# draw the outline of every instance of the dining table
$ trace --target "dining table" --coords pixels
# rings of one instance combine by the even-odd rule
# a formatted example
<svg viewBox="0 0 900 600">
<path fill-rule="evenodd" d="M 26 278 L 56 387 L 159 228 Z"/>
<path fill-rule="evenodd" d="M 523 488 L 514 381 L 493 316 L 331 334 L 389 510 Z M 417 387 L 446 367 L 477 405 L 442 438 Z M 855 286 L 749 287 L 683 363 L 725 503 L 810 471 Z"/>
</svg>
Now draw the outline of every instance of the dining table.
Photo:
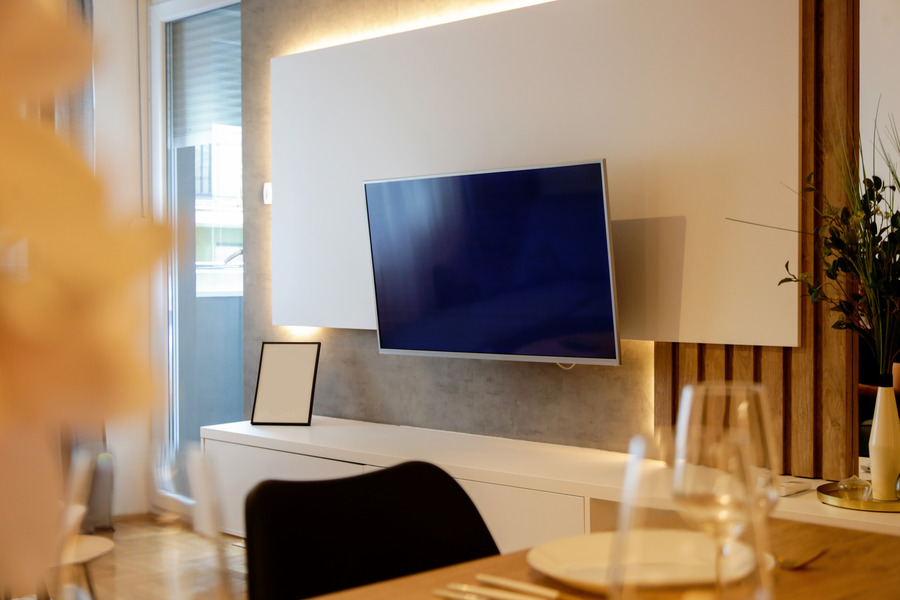
<svg viewBox="0 0 900 600">
<path fill-rule="evenodd" d="M 826 553 L 803 568 L 794 570 L 774 567 L 772 575 L 774 597 L 796 600 L 863 599 L 869 600 L 900 598 L 900 536 L 776 518 L 768 518 L 769 549 L 774 556 L 800 559 L 814 555 L 826 548 Z M 436 597 L 434 590 L 447 588 L 449 584 L 483 585 L 475 578 L 481 573 L 548 587 L 562 592 L 567 600 L 605 598 L 604 594 L 568 586 L 530 567 L 527 549 L 488 557 L 320 596 L 319 600 L 419 600 Z M 715 598 L 713 585 L 702 587 L 660 587 L 641 594 L 640 598 L 694 600 Z"/>
</svg>

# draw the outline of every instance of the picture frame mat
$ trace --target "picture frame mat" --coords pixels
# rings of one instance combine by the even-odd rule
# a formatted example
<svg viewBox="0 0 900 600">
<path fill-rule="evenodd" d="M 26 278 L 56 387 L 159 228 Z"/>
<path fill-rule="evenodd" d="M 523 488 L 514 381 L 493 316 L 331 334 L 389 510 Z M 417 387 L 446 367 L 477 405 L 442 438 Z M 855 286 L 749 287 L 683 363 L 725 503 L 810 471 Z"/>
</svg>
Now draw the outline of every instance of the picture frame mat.
<svg viewBox="0 0 900 600">
<path fill-rule="evenodd" d="M 257 386 L 250 424 L 259 425 L 283 424 L 298 425 L 309 425 L 311 419 L 318 360 L 321 344 L 317 342 L 263 342 Z"/>
</svg>

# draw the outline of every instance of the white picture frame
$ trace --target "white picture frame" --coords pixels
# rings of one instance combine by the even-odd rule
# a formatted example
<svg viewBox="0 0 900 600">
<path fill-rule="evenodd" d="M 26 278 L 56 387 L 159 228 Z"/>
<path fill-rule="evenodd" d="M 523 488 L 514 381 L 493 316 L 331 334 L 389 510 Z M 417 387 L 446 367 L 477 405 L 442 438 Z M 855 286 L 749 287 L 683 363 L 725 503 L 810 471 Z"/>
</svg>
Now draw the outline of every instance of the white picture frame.
<svg viewBox="0 0 900 600">
<path fill-rule="evenodd" d="M 311 421 L 318 361 L 321 346 L 320 342 L 263 342 L 260 357 L 260 367 L 251 418 L 251 425 L 294 425 L 309 426 Z"/>
</svg>

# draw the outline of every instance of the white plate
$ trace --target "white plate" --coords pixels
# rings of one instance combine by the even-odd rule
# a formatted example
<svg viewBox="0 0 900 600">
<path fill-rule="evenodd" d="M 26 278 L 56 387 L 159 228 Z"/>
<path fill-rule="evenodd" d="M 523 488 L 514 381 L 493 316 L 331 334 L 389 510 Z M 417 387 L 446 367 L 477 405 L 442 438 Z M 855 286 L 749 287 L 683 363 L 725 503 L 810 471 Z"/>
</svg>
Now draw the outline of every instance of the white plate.
<svg viewBox="0 0 900 600">
<path fill-rule="evenodd" d="M 713 541 L 705 534 L 688 530 L 661 529 L 657 530 L 635 530 L 628 538 L 627 581 L 632 584 L 651 587 L 713 584 L 715 574 L 714 562 L 715 548 Z M 535 547 L 525 556 L 529 565 L 544 574 L 574 587 L 593 592 L 605 592 L 609 585 L 610 554 L 615 532 L 601 532 L 555 540 Z M 743 543 L 732 544 L 732 551 L 723 564 L 725 581 L 734 581 L 746 576 L 753 570 L 755 563 L 752 549 Z"/>
</svg>

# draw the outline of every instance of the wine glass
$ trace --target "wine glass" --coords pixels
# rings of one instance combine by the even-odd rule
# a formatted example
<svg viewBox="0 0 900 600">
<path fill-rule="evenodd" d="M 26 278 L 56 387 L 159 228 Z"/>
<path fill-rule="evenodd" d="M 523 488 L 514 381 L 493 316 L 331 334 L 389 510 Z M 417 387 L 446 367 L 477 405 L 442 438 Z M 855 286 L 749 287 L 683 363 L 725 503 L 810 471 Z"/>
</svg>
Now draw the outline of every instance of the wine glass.
<svg viewBox="0 0 900 600">
<path fill-rule="evenodd" d="M 742 384 L 704 384 L 685 387 L 680 404 L 676 431 L 673 497 L 677 509 L 686 522 L 709 535 L 715 543 L 715 582 L 717 593 L 722 596 L 725 582 L 724 561 L 731 552 L 731 545 L 748 530 L 753 534 L 754 547 L 759 550 L 756 538 L 764 524 L 760 521 L 770 509 L 776 498 L 772 469 L 773 464 L 765 418 L 762 412 L 762 390 L 757 386 Z"/>
<path fill-rule="evenodd" d="M 728 430 L 739 427 L 745 430 L 748 437 L 748 459 L 759 503 L 765 514 L 770 513 L 778 498 L 777 489 L 778 467 L 769 417 L 768 401 L 764 388 L 757 384 L 737 382 L 708 382 L 684 387 L 680 401 L 676 434 L 700 427 L 711 429 L 723 428 Z"/>
<path fill-rule="evenodd" d="M 722 597 L 725 582 L 724 559 L 730 552 L 730 545 L 739 538 L 750 523 L 751 515 L 751 504 L 755 502 L 745 461 L 746 450 L 737 439 L 734 431 L 722 428 L 694 427 L 683 438 L 676 436 L 676 455 L 673 486 L 673 499 L 678 512 L 688 524 L 710 536 L 715 544 L 715 582 L 717 594 Z"/>
</svg>

